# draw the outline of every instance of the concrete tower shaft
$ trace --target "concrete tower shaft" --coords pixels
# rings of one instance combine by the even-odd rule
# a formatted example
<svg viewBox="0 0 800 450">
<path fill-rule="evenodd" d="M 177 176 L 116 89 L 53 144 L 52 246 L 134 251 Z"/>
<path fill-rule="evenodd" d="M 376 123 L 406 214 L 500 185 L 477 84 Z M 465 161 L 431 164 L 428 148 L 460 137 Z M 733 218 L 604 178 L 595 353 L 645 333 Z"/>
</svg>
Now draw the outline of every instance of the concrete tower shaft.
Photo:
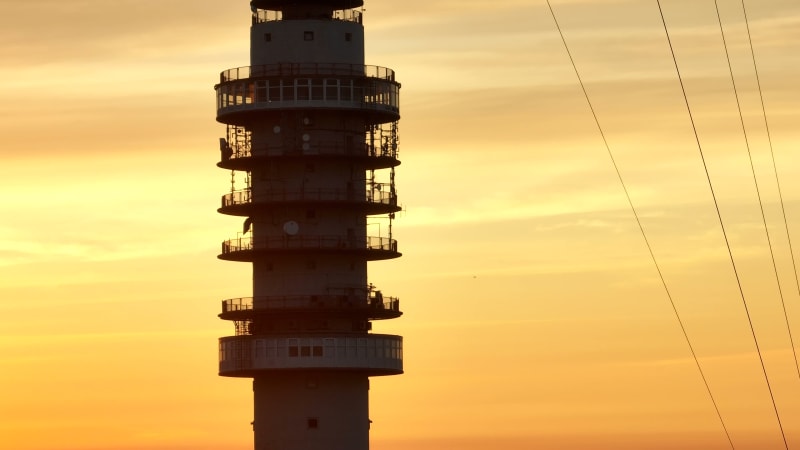
<svg viewBox="0 0 800 450">
<path fill-rule="evenodd" d="M 397 155 L 400 86 L 391 69 L 364 65 L 363 2 L 342 0 L 255 0 L 251 2 L 252 17 L 250 66 L 223 71 L 217 86 L 217 120 L 227 125 L 227 135 L 220 140 L 221 161 L 217 165 L 233 172 L 231 191 L 223 196 L 219 212 L 245 218 L 238 237 L 223 242 L 220 259 L 252 263 L 253 296 L 223 300 L 221 318 L 233 321 L 236 335 L 220 338 L 220 375 L 253 378 L 255 450 L 365 450 L 369 448 L 368 376 L 402 374 L 402 337 L 371 333 L 372 321 L 400 317 L 399 299 L 383 295 L 368 279 L 367 262 L 400 257 L 391 233 L 394 214 L 399 210 L 394 177 Z"/>
</svg>

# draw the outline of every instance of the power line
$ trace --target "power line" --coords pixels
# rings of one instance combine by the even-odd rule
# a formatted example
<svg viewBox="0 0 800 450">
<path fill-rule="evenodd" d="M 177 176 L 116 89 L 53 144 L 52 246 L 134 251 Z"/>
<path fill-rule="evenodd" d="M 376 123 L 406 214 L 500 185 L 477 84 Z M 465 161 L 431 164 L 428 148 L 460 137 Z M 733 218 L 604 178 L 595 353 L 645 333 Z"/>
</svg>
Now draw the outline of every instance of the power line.
<svg viewBox="0 0 800 450">
<path fill-rule="evenodd" d="M 549 0 L 546 0 L 549 9 L 573 68 L 604 144 L 632 212 L 649 253 L 671 306 L 706 389 L 731 448 L 735 448 L 710 387 L 688 334 L 659 265 L 633 202 L 607 140 L 578 69 Z"/>
<path fill-rule="evenodd" d="M 798 278 L 798 273 L 797 266 L 792 244 L 782 193 L 773 146 L 769 124 L 767 116 L 762 88 L 752 40 L 747 12 L 744 0 L 742 0 L 742 8 L 747 31 L 748 40 L 757 84 L 766 133 L 769 146 L 781 209 L 790 254 L 792 262 L 794 276 L 798 294 L 800 296 L 800 278 Z M 789 331 L 789 335 L 796 368 L 798 376 L 800 378 L 800 365 L 790 327 L 785 304 L 781 295 L 784 315 Z"/>
<path fill-rule="evenodd" d="M 736 280 L 741 299 L 746 313 L 751 333 L 757 352 L 774 410 L 778 422 L 785 447 L 788 450 L 788 445 L 767 372 L 752 320 L 733 255 L 731 247 L 723 221 L 718 202 L 713 186 L 695 122 L 693 116 L 671 39 L 661 5 L 660 0 L 656 0 L 664 29 L 674 64 L 687 110 L 691 123 L 711 194 L 732 267 Z M 717 0 L 714 1 L 716 6 Z"/>
<path fill-rule="evenodd" d="M 773 269 L 787 329 L 791 347 L 794 352 L 794 342 L 783 293 L 781 285 L 774 251 L 768 227 L 762 198 L 752 156 L 751 148 L 749 142 L 739 96 L 738 90 L 733 71 L 724 30 L 717 0 L 715 0 L 715 6 L 727 62 L 743 135 L 745 142 L 752 175 L 759 205 Z M 795 354 L 795 363 L 797 367 L 796 352 Z"/>
</svg>

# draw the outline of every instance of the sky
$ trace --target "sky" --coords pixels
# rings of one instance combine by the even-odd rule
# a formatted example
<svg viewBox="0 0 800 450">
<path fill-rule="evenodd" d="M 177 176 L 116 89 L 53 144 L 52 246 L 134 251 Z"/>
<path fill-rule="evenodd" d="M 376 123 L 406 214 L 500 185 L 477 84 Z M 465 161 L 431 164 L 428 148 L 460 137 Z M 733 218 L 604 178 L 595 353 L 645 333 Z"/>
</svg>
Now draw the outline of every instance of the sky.
<svg viewBox="0 0 800 450">
<path fill-rule="evenodd" d="M 402 259 L 370 263 L 370 278 L 385 294 L 401 298 L 403 318 L 375 324 L 375 332 L 403 334 L 405 375 L 371 379 L 372 449 L 377 450 L 426 449 L 725 449 L 730 447 L 544 0 L 473 1 L 366 0 L 367 64 L 393 68 L 402 84 L 398 192 L 404 210 L 393 224 Z M 250 380 L 217 377 L 217 337 L 233 334 L 231 323 L 217 319 L 221 299 L 250 295 L 250 266 L 217 260 L 220 242 L 235 234 L 241 221 L 215 213 L 220 197 L 228 188 L 229 174 L 215 166 L 224 127 L 215 122 L 213 86 L 222 70 L 248 64 L 249 6 L 245 0 L 0 1 L 0 136 L 0 153 L 0 447 L 19 450 L 243 450 L 252 448 Z M 740 0 L 718 0 L 743 116 L 740 121 L 713 0 L 662 0 L 662 6 L 741 287 L 740 293 L 655 0 L 551 0 L 604 133 L 733 443 L 738 450 L 784 448 L 778 416 L 790 447 L 800 446 L 800 382 L 788 333 L 800 344 L 800 295 L 788 245 L 792 238 L 800 248 L 800 128 L 800 4 L 786 0 L 745 1 L 772 143 L 768 142 Z M 762 371 L 745 305 L 765 363 Z M 772 152 L 783 198 L 781 207 Z"/>
</svg>

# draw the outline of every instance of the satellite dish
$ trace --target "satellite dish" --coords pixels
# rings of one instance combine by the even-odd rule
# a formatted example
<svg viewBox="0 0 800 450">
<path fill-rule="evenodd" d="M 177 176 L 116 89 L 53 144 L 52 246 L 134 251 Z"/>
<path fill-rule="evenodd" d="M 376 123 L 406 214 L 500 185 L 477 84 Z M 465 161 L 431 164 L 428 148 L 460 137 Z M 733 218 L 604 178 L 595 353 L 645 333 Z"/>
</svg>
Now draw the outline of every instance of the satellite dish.
<svg viewBox="0 0 800 450">
<path fill-rule="evenodd" d="M 285 222 L 283 226 L 283 231 L 288 235 L 292 236 L 296 235 L 299 231 L 299 224 L 295 221 L 292 220 Z"/>
</svg>

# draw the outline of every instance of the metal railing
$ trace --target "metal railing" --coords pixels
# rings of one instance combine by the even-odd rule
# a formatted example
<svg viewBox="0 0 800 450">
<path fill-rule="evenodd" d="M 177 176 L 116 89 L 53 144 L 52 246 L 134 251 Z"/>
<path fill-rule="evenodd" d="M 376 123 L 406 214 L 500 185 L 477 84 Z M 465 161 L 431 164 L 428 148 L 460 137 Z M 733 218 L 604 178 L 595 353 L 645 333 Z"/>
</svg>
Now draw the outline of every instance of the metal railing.
<svg viewBox="0 0 800 450">
<path fill-rule="evenodd" d="M 243 190 L 235 191 L 225 195 L 222 198 L 222 208 L 238 205 L 248 204 L 252 203 L 251 190 L 249 189 L 245 189 Z"/>
<path fill-rule="evenodd" d="M 220 75 L 220 83 L 224 83 L 255 78 L 278 77 L 311 76 L 317 77 L 321 76 L 330 77 L 341 76 L 363 78 L 372 78 L 390 81 L 395 81 L 395 73 L 392 69 L 378 66 L 341 63 L 279 63 L 275 64 L 237 67 L 225 70 Z"/>
<path fill-rule="evenodd" d="M 237 252 L 259 250 L 291 250 L 296 249 L 353 250 L 384 251 L 397 252 L 397 241 L 394 239 L 378 237 L 352 238 L 337 236 L 275 236 L 258 238 L 258 242 L 255 246 L 251 237 L 241 237 L 224 241 L 222 245 L 222 255 Z"/>
<path fill-rule="evenodd" d="M 334 156 L 364 156 L 380 158 L 397 158 L 398 154 L 397 150 L 397 146 L 383 145 L 371 145 L 367 143 L 347 145 L 335 142 L 321 142 L 310 144 L 307 149 L 300 146 L 288 147 L 279 146 L 265 147 L 261 147 L 260 151 L 263 155 L 268 156 L 305 155 Z M 249 146 L 240 146 L 234 145 L 229 147 L 230 151 L 222 160 L 242 158 L 248 158 L 253 156 L 253 149 Z"/>
<path fill-rule="evenodd" d="M 374 291 L 369 295 L 297 295 L 281 296 L 247 297 L 222 300 L 222 313 L 241 311 L 280 309 L 329 308 L 362 309 L 369 309 L 399 312 L 399 299 L 395 297 L 384 297 L 378 291 Z"/>
<path fill-rule="evenodd" d="M 310 20 L 316 18 L 322 20 L 335 20 L 359 23 L 359 24 L 363 23 L 363 12 L 358 10 L 335 10 L 329 17 L 329 15 L 314 17 L 308 17 Z M 259 9 L 253 12 L 252 19 L 252 24 L 257 24 L 283 20 L 283 15 L 282 11 L 270 10 L 263 10 Z"/>
<path fill-rule="evenodd" d="M 397 206 L 397 200 L 396 193 L 391 185 L 387 184 L 374 184 L 367 186 L 373 188 L 367 190 L 364 195 L 356 195 L 355 189 L 306 189 L 299 191 L 286 191 L 254 192 L 250 189 L 246 189 L 232 192 L 223 196 L 221 200 L 223 208 L 231 206 L 262 203 L 295 202 L 311 201 L 316 202 L 363 202 L 382 205 Z"/>
</svg>

